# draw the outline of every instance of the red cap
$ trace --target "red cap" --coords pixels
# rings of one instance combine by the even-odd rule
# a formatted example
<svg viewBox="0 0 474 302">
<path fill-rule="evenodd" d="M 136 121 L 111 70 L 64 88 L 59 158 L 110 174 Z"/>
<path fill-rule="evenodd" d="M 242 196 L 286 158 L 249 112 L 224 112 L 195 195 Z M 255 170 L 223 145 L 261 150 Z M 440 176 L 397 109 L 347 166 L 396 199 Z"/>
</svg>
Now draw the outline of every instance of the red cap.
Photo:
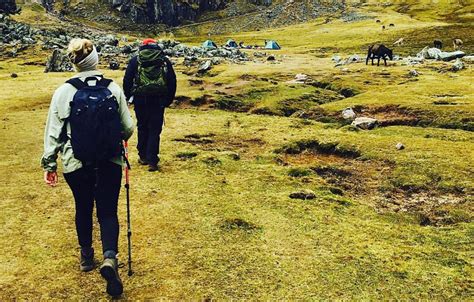
<svg viewBox="0 0 474 302">
<path fill-rule="evenodd" d="M 157 41 L 153 39 L 149 38 L 146 38 L 148 39 L 144 39 L 142 42 L 142 45 L 155 44 L 157 43 Z"/>
</svg>

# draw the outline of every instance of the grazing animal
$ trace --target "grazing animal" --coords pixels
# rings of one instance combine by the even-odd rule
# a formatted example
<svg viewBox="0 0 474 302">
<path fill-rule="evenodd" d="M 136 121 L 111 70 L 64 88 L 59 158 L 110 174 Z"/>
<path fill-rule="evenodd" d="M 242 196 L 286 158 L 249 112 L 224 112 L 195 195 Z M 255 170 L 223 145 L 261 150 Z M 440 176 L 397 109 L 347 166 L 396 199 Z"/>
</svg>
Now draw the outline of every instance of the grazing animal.
<svg viewBox="0 0 474 302">
<path fill-rule="evenodd" d="M 441 50 L 443 45 L 442 41 L 437 39 L 433 41 L 434 47 L 439 49 Z"/>
<path fill-rule="evenodd" d="M 377 19 L 376 22 L 377 23 L 381 23 L 381 20 Z"/>
<path fill-rule="evenodd" d="M 463 45 L 463 41 L 460 39 L 453 39 L 453 44 L 454 50 L 459 50 L 461 49 Z"/>
<path fill-rule="evenodd" d="M 390 22 L 389 27 L 395 27 L 395 26 L 392 22 L 391 24 Z"/>
<path fill-rule="evenodd" d="M 399 39 L 392 44 L 395 46 L 400 46 L 404 44 L 404 38 L 401 38 Z"/>
<path fill-rule="evenodd" d="M 378 60 L 377 65 L 378 67 L 380 63 L 380 59 L 383 59 L 384 61 L 385 66 L 387 66 L 387 56 L 391 60 L 393 60 L 393 51 L 382 44 L 375 44 L 370 46 L 368 50 L 368 54 L 366 60 L 366 65 L 367 65 L 370 58 L 372 61 L 372 65 L 374 65 L 374 59 L 377 58 Z"/>
</svg>

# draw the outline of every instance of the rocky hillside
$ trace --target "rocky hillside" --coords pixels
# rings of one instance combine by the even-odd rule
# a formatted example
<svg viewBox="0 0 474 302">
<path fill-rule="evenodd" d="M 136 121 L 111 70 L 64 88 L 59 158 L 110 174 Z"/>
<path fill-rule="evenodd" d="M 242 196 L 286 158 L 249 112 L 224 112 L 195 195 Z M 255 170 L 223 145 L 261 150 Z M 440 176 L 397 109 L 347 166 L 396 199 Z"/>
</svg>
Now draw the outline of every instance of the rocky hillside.
<svg viewBox="0 0 474 302">
<path fill-rule="evenodd" d="M 120 16 L 141 24 L 165 24 L 171 26 L 176 26 L 184 23 L 196 21 L 203 13 L 222 10 L 236 2 L 243 2 L 254 10 L 261 6 L 268 6 L 272 4 L 273 0 L 108 0 L 104 1 L 96 0 L 83 1 L 69 0 L 41 0 L 40 2 L 48 12 L 56 12 L 62 15 L 68 15 L 84 17 L 94 16 L 99 12 L 95 10 L 96 6 L 105 2 L 109 4 L 109 9 L 114 9 L 120 13 Z"/>
</svg>

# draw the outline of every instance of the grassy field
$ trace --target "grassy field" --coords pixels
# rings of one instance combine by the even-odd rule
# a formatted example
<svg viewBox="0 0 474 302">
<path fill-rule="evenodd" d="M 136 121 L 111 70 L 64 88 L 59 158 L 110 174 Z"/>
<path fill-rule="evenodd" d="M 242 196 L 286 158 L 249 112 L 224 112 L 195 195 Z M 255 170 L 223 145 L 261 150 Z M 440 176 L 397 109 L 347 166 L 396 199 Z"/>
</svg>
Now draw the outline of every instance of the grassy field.
<svg viewBox="0 0 474 302">
<path fill-rule="evenodd" d="M 405 33 L 417 33 L 407 47 L 396 51 L 413 55 L 436 37 L 427 34 L 436 28 L 447 28 L 446 35 L 464 35 L 472 29 L 472 24 L 458 27 L 450 21 L 406 15 L 370 5 L 370 12 L 385 20 L 396 20 L 396 28 L 383 34 L 373 19 L 350 23 L 336 21 L 323 25 L 315 22 L 274 30 L 238 34 L 235 39 L 255 42 L 276 37 L 284 48 L 281 52 L 267 52 L 276 55 L 276 62 L 267 62 L 266 57 L 253 59 L 245 64 L 222 64 L 215 66 L 207 76 L 199 77 L 178 62 L 178 103 L 168 111 L 162 142 L 162 172 L 150 174 L 136 164 L 137 155 L 132 147 L 131 187 L 134 275 L 127 278 L 125 269 L 121 270 L 125 288 L 124 299 L 219 300 L 470 300 L 473 292 L 473 214 L 474 136 L 473 132 L 474 98 L 472 65 L 457 73 L 450 71 L 451 63 L 427 63 L 411 68 L 393 60 L 386 68 L 356 63 L 336 68 L 330 58 L 335 55 L 363 54 L 367 45 L 378 40 L 389 41 Z M 62 176 L 58 187 L 51 189 L 43 184 L 39 161 L 42 151 L 42 136 L 49 103 L 53 90 L 72 74 L 66 73 L 43 73 L 43 67 L 24 63 L 42 61 L 43 52 L 0 61 L 0 120 L 0 163 L 4 171 L 1 176 L 0 229 L 4 235 L 0 238 L 0 300 L 105 299 L 105 286 L 97 271 L 85 274 L 79 272 L 72 196 Z M 340 111 L 350 105 L 360 114 L 378 117 L 382 126 L 370 131 L 356 131 L 340 118 Z M 120 202 L 120 261 L 126 262 L 125 201 L 123 193 Z M 312 190 L 317 198 L 304 200 L 290 198 L 289 194 L 300 190 Z M 313 80 L 306 84 L 290 83 L 297 73 L 306 74 Z M 104 70 L 105 74 L 121 83 L 122 71 Z M 205 38 L 184 36 L 179 40 L 196 44 Z M 99 234 L 95 226 L 95 249 L 100 250 Z M 466 36 L 466 52 L 473 52 L 472 44 Z M 407 75 L 413 69 L 421 73 L 415 79 Z M 407 147 L 400 151 L 394 147 L 400 141 Z M 215 37 L 221 43 L 227 37 Z M 136 145 L 136 135 L 129 144 Z"/>
</svg>

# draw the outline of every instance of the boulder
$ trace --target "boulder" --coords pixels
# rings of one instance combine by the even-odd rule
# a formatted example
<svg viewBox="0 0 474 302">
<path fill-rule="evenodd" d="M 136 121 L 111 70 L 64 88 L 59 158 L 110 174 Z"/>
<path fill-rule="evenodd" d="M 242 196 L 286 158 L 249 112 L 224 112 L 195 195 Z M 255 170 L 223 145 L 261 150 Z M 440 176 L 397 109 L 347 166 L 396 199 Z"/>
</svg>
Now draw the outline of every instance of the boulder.
<svg viewBox="0 0 474 302">
<path fill-rule="evenodd" d="M 198 66 L 198 74 L 203 74 L 212 69 L 212 62 L 209 60 L 208 60 Z"/>
<path fill-rule="evenodd" d="M 465 56 L 461 59 L 463 59 L 463 61 L 470 63 L 474 63 L 474 55 L 468 55 L 470 56 Z"/>
<path fill-rule="evenodd" d="M 459 71 L 465 68 L 465 66 L 463 62 L 464 61 L 461 61 L 458 57 L 454 63 L 451 68 L 451 70 L 457 72 L 455 71 Z"/>
<path fill-rule="evenodd" d="M 306 189 L 302 190 L 293 192 L 289 195 L 290 198 L 295 199 L 309 200 L 317 198 L 316 197 L 316 195 L 312 190 Z"/>
<path fill-rule="evenodd" d="M 449 61 L 464 57 L 465 55 L 466 54 L 462 51 L 456 51 L 452 52 L 441 52 L 440 56 L 439 54 L 439 59 L 443 60 L 444 61 Z"/>
<path fill-rule="evenodd" d="M 396 147 L 397 150 L 401 150 L 405 149 L 405 146 L 400 142 L 398 143 L 397 143 L 395 147 Z"/>
<path fill-rule="evenodd" d="M 342 117 L 346 120 L 352 120 L 356 118 L 356 115 L 352 108 L 349 107 L 349 108 L 344 109 L 342 112 Z"/>
<path fill-rule="evenodd" d="M 54 49 L 52 54 L 48 59 L 46 63 L 45 72 L 60 72 L 73 71 L 73 67 L 66 53 L 62 52 L 58 49 Z"/>
<path fill-rule="evenodd" d="M 365 117 L 357 117 L 352 123 L 351 125 L 357 128 L 359 128 L 365 130 L 370 130 L 376 127 L 378 123 L 378 120 L 373 118 Z"/>
<path fill-rule="evenodd" d="M 340 56 L 336 55 L 334 55 L 331 60 L 335 62 L 335 63 L 339 63 L 342 59 Z"/>
<path fill-rule="evenodd" d="M 427 59 L 433 59 L 437 60 L 450 61 L 465 56 L 465 53 L 461 51 L 448 52 L 444 52 L 437 48 L 434 48 L 426 47 L 416 55 L 418 58 Z"/>
<path fill-rule="evenodd" d="M 418 74 L 417 70 L 413 70 L 415 69 L 411 70 L 410 69 L 408 76 L 411 77 L 417 77 L 419 76 L 419 72 Z"/>
<path fill-rule="evenodd" d="M 417 55 L 418 58 L 429 59 L 439 59 L 439 57 L 442 51 L 440 49 L 436 48 L 431 48 L 427 46 L 428 47 L 423 48 Z"/>
<path fill-rule="evenodd" d="M 291 83 L 300 84 L 304 84 L 309 82 L 311 79 L 307 76 L 309 75 L 303 74 L 296 74 L 295 79 L 289 82 Z"/>
</svg>

